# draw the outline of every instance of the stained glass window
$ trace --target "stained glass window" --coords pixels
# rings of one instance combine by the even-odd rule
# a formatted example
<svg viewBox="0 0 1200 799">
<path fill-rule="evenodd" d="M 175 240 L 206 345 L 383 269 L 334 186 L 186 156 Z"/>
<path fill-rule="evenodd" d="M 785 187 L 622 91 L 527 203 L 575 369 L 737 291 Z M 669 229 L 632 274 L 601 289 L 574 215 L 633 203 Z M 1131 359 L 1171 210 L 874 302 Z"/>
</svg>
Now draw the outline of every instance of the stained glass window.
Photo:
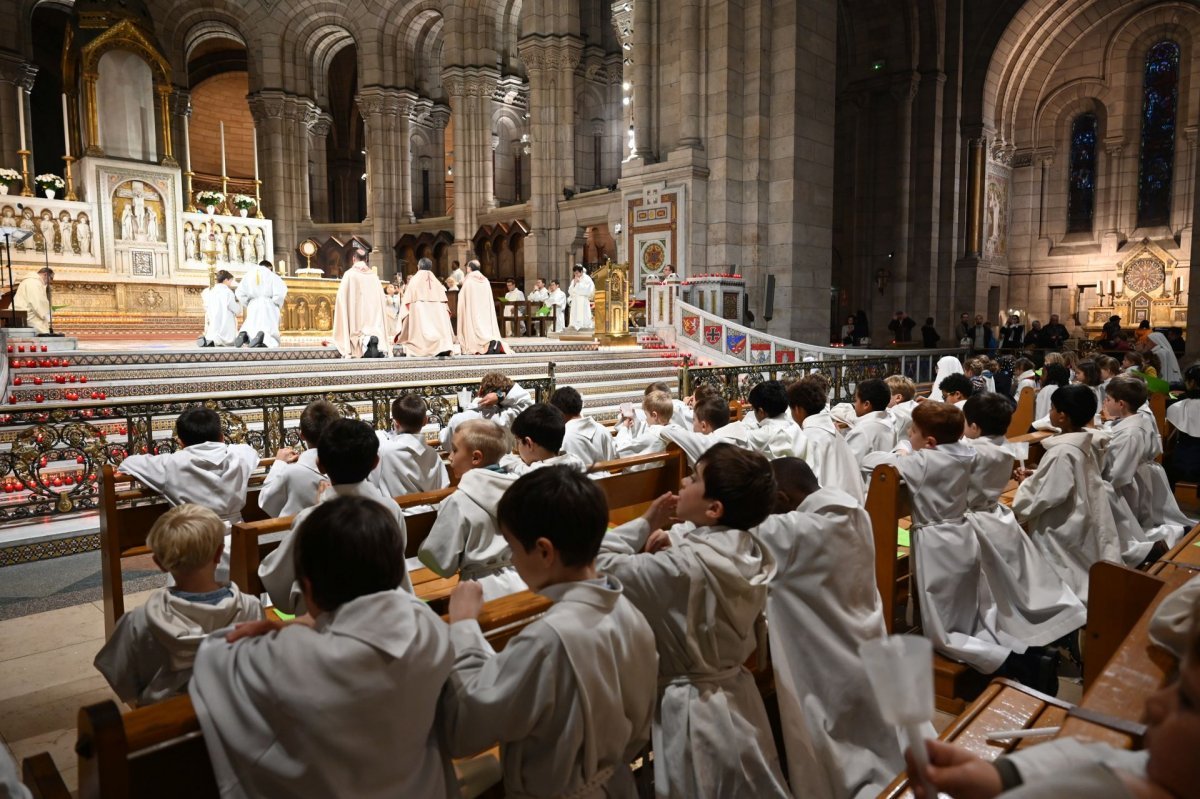
<svg viewBox="0 0 1200 799">
<path fill-rule="evenodd" d="M 1095 209 L 1097 118 L 1092 112 L 1077 116 L 1072 125 L 1069 170 L 1068 203 L 1068 233 L 1092 232 Z"/>
<path fill-rule="evenodd" d="M 1170 220 L 1172 183 L 1178 94 L 1180 49 L 1173 41 L 1162 41 L 1150 48 L 1146 60 L 1144 79 L 1144 95 L 1138 191 L 1138 227 L 1168 226 Z"/>
</svg>

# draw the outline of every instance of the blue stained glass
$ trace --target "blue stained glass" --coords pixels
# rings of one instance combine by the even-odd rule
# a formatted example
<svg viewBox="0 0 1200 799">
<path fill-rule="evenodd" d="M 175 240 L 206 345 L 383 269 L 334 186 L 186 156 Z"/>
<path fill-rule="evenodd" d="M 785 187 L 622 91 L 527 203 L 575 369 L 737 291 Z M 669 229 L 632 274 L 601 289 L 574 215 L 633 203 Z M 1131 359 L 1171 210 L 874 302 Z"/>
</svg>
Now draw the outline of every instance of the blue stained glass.
<svg viewBox="0 0 1200 799">
<path fill-rule="evenodd" d="M 1093 227 L 1097 173 L 1096 151 L 1097 135 L 1097 117 L 1090 112 L 1076 118 L 1072 124 L 1069 169 L 1068 202 L 1068 233 L 1091 232 Z"/>
<path fill-rule="evenodd" d="M 1180 47 L 1172 41 L 1162 41 L 1151 47 L 1147 54 L 1144 78 L 1144 95 L 1138 193 L 1138 227 L 1166 226 L 1170 221 L 1179 77 Z"/>
</svg>

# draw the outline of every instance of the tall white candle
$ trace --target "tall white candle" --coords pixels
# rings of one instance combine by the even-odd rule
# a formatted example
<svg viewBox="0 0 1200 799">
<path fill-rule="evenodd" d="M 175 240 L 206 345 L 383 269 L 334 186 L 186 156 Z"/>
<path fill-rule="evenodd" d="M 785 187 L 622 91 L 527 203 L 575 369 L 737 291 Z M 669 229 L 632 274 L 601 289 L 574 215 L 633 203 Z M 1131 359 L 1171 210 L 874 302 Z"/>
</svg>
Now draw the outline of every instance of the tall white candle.
<svg viewBox="0 0 1200 799">
<path fill-rule="evenodd" d="M 16 88 L 19 119 L 19 132 L 20 150 L 26 150 L 25 125 L 24 102 L 24 90 L 19 84 Z"/>
<path fill-rule="evenodd" d="M 221 167 L 221 177 L 227 177 L 224 128 L 223 121 L 220 122 Z"/>
<path fill-rule="evenodd" d="M 62 102 L 64 134 L 65 156 L 71 156 L 70 139 L 70 129 L 68 111 L 68 102 L 67 93 L 62 93 Z"/>
<path fill-rule="evenodd" d="M 256 182 L 259 178 L 259 167 L 257 143 L 257 128 L 253 127 L 253 153 L 254 175 Z"/>
<path fill-rule="evenodd" d="M 186 115 L 184 121 L 183 138 L 185 162 L 187 171 L 192 171 L 190 152 L 190 136 L 189 132 L 190 126 L 190 115 Z"/>
</svg>

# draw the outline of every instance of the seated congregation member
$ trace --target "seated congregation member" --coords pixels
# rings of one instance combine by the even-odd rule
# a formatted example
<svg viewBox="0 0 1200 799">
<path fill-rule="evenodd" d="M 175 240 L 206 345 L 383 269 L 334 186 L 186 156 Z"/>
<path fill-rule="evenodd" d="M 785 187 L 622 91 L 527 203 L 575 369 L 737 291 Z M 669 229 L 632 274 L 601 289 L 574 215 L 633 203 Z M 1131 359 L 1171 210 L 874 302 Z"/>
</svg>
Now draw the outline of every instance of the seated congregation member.
<svg viewBox="0 0 1200 799">
<path fill-rule="evenodd" d="M 874 580 L 874 545 L 870 519 L 860 503 L 838 488 L 822 488 L 807 463 L 797 458 L 779 458 L 770 463 L 778 489 L 772 514 L 752 531 L 776 560 L 777 570 L 769 585 L 767 604 L 771 652 L 788 766 L 794 788 L 802 785 L 805 797 L 874 796 L 882 790 L 903 765 L 901 743 L 894 728 L 884 722 L 859 654 L 861 644 L 886 636 L 882 604 Z"/>
<path fill-rule="evenodd" d="M 530 797 L 597 796 L 633 797 L 637 794 L 629 764 L 649 741 L 655 706 L 658 668 L 654 634 L 643 616 L 624 595 L 618 578 L 598 572 L 594 560 L 608 524 L 605 494 L 592 481 L 567 467 L 539 469 L 518 479 L 501 498 L 496 515 L 519 575 L 531 589 L 555 602 L 545 614 L 528 625 L 497 654 L 476 622 L 482 608 L 482 591 L 477 582 L 461 581 L 451 596 L 449 613 L 455 660 L 442 701 L 450 755 L 465 757 L 500 743 L 506 795 Z"/>
<path fill-rule="evenodd" d="M 887 384 L 882 379 L 868 379 L 857 384 L 855 394 L 854 409 L 858 420 L 845 434 L 846 443 L 858 462 L 867 454 L 874 451 L 890 451 L 895 445 L 895 435 L 890 416 L 887 411 L 891 398 Z"/>
<path fill-rule="evenodd" d="M 975 392 L 975 387 L 970 378 L 965 375 L 953 374 L 943 379 L 938 386 L 943 397 L 942 401 L 961 409 L 966 400 Z"/>
<path fill-rule="evenodd" d="M 940 387 L 943 380 L 953 374 L 963 375 L 963 364 L 954 356 L 947 355 L 940 358 L 936 366 L 936 372 L 928 399 L 936 401 L 945 401 Z"/>
<path fill-rule="evenodd" d="M 1183 514 L 1177 504 L 1163 468 L 1156 460 L 1163 453 L 1162 442 L 1156 421 L 1146 414 L 1137 412 L 1147 403 L 1148 393 L 1146 385 L 1140 378 L 1129 375 L 1120 375 L 1112 379 L 1107 388 L 1104 404 L 1104 414 L 1111 420 L 1107 426 L 1113 435 L 1105 452 L 1103 475 L 1123 498 L 1131 509 L 1143 534 L 1138 540 L 1154 543 L 1161 541 L 1166 548 L 1172 547 L 1196 523 Z"/>
<path fill-rule="evenodd" d="M 281 448 L 276 452 L 275 459 L 260 489 L 259 504 L 263 511 L 272 517 L 291 516 L 317 503 L 318 489 L 325 477 L 317 467 L 319 440 L 326 427 L 341 416 L 336 407 L 326 400 L 317 400 L 307 405 L 300 417 L 299 433 L 307 448 L 301 454 L 290 448 Z"/>
<path fill-rule="evenodd" d="M 220 585 L 214 577 L 224 546 L 225 526 L 215 512 L 192 503 L 172 508 L 156 520 L 146 539 L 156 565 L 173 576 L 173 585 L 155 590 L 144 603 L 121 616 L 111 636 L 95 658 L 95 665 L 120 699 L 129 704 L 148 705 L 185 691 L 199 644 L 207 634 L 236 623 L 263 619 L 262 606 L 257 598 L 241 593 L 235 585 Z"/>
<path fill-rule="evenodd" d="M 566 426 L 562 412 L 553 406 L 545 403 L 536 403 L 520 413 L 512 423 L 511 431 L 516 443 L 517 455 L 505 455 L 501 462 L 502 469 L 513 474 L 521 475 L 538 468 L 560 465 L 566 466 L 580 473 L 587 472 L 587 465 L 575 455 L 564 453 L 562 447 Z"/>
<path fill-rule="evenodd" d="M 1021 482 L 1011 508 L 1045 559 L 1077 596 L 1086 604 L 1088 595 L 1088 572 L 1093 564 L 1103 560 L 1121 564 L 1121 547 L 1101 472 L 1106 434 L 1086 428 L 1096 413 L 1095 394 L 1087 386 L 1064 386 L 1054 391 L 1049 419 L 1061 432 L 1042 441 L 1045 453 L 1035 470 L 1018 471 Z"/>
<path fill-rule="evenodd" d="M 1052 397 L 1059 387 L 1069 385 L 1070 379 L 1070 374 L 1066 367 L 1061 364 L 1053 363 L 1043 367 L 1041 379 L 1041 385 L 1035 399 L 1034 420 L 1040 420 L 1050 415 Z"/>
<path fill-rule="evenodd" d="M 927 400 L 914 409 L 908 447 L 899 447 L 895 453 L 872 453 L 863 460 L 864 472 L 884 463 L 894 465 L 907 486 L 912 507 L 911 550 L 914 592 L 918 595 L 923 632 L 939 653 L 967 664 L 983 674 L 991 674 L 1002 666 L 1012 650 L 995 627 L 994 601 L 980 570 L 981 554 L 974 530 L 966 517 L 970 479 L 975 452 L 960 441 L 964 431 L 963 412 L 948 403 Z"/>
<path fill-rule="evenodd" d="M 1170 458 L 1165 465 L 1172 484 L 1179 481 L 1190 482 L 1200 481 L 1200 363 L 1187 368 L 1184 378 L 1186 391 L 1181 398 L 1167 407 L 1166 414 L 1174 444 Z"/>
<path fill-rule="evenodd" d="M 1100 355 L 1094 358 L 1100 375 L 1099 394 L 1102 405 L 1108 384 L 1112 378 L 1121 373 L 1121 364 L 1117 359 L 1110 356 Z"/>
<path fill-rule="evenodd" d="M 747 416 L 747 448 L 759 452 L 772 459 L 800 455 L 797 449 L 803 445 L 799 442 L 800 430 L 788 412 L 788 397 L 784 386 L 781 382 L 772 380 L 760 383 L 752 388 L 746 399 L 753 412 Z"/>
<path fill-rule="evenodd" d="M 854 454 L 838 431 L 832 418 L 825 408 L 827 393 L 824 381 L 808 376 L 789 385 L 786 395 L 792 418 L 801 428 L 796 455 L 807 462 L 823 488 L 836 488 L 844 491 L 861 504 L 865 499 L 864 481 Z"/>
<path fill-rule="evenodd" d="M 1115 799 L 1192 797 L 1200 780 L 1200 761 L 1196 757 L 1200 740 L 1200 605 L 1193 604 L 1188 615 L 1191 629 L 1184 642 L 1178 678 L 1146 698 L 1142 715 L 1148 725 L 1144 750 L 1130 751 L 1107 744 L 1065 737 L 1021 748 L 990 762 L 957 745 L 934 740 L 925 741 L 929 764 L 922 774 L 938 792 L 963 799 L 1056 799 L 1060 797 L 1089 797 L 1093 799 Z M 918 778 L 911 782 L 917 799 L 931 799 Z M 909 758 L 909 775 L 917 778 L 916 765 Z"/>
<path fill-rule="evenodd" d="M 500 461 L 512 449 L 510 433 L 504 427 L 477 418 L 459 425 L 451 441 L 449 466 L 459 481 L 457 490 L 443 501 L 432 529 L 420 548 L 418 556 L 422 564 L 440 576 L 448 577 L 458 573 L 461 579 L 480 581 L 485 602 L 524 590 L 526 586 L 511 565 L 511 552 L 497 525 L 496 510 L 501 497 L 516 479 L 516 475 L 503 471 Z"/>
<path fill-rule="evenodd" d="M 496 372 L 489 372 L 482 376 L 478 394 L 468 407 L 453 416 L 439 434 L 442 445 L 449 445 L 456 426 L 471 419 L 484 419 L 506 428 L 510 426 L 513 419 L 522 411 L 534 403 L 534 399 L 530 392 L 503 374 Z"/>
<path fill-rule="evenodd" d="M 297 543 L 295 532 L 316 509 L 338 497 L 352 496 L 372 500 L 394 517 L 402 540 L 406 537 L 402 512 L 392 497 L 386 495 L 368 479 L 378 463 L 379 440 L 369 423 L 341 417 L 328 425 L 319 442 L 317 467 L 327 476 L 330 485 L 320 496 L 317 505 L 301 510 L 294 519 L 291 530 L 281 539 L 279 547 L 269 554 L 259 566 L 259 576 L 274 606 L 287 613 L 305 613 L 302 586 L 297 579 L 294 550 Z M 411 579 L 406 571 L 400 579 L 405 590 L 412 591 Z"/>
<path fill-rule="evenodd" d="M 380 441 L 378 466 L 371 474 L 371 480 L 385 496 L 398 497 L 403 495 L 435 491 L 449 486 L 449 478 L 438 452 L 427 445 L 421 432 L 427 421 L 428 410 L 425 400 L 416 394 L 404 394 L 393 401 L 391 408 L 393 427 L 392 431 L 377 431 Z M 420 507 L 405 510 L 409 514 L 420 512 Z"/>
<path fill-rule="evenodd" d="M 888 412 L 891 417 L 894 434 L 894 444 L 907 440 L 908 430 L 911 425 L 912 410 L 916 405 L 916 387 L 912 380 L 902 375 L 892 375 L 884 379 L 890 393 Z"/>
<path fill-rule="evenodd" d="M 1012 406 L 1006 398 L 996 393 L 980 393 L 968 399 L 963 409 L 966 419 L 965 442 L 975 451 L 975 457 L 971 464 L 967 517 L 975 533 L 981 554 L 981 569 L 994 600 L 999 632 L 1022 645 L 1032 648 L 1045 647 L 1083 626 L 1086 621 L 1086 608 L 1043 557 L 1018 523 L 1011 510 L 998 501 L 1013 473 L 1014 456 L 1007 446 L 1005 436 L 1012 414 Z M 1057 693 L 1057 679 L 1053 669 L 1046 668 L 1041 671 L 1047 679 L 1045 684 L 1032 686 L 1052 695 Z M 1036 668 L 1044 665 L 1033 661 L 1043 654 L 1035 652 L 1024 660 Z"/>
<path fill-rule="evenodd" d="M 629 600 L 644 614 L 654 632 L 659 659 L 659 699 L 653 727 L 654 777 L 656 795 L 675 798 L 709 796 L 788 797 L 762 698 L 750 673 L 742 665 L 756 647 L 755 623 L 765 608 L 768 584 L 775 572 L 775 560 L 748 531 L 763 521 L 774 498 L 775 487 L 768 462 L 762 455 L 721 442 L 704 454 L 678 494 L 658 497 L 642 517 L 606 533 L 596 563 L 598 570 L 621 581 Z M 656 534 L 661 551 L 645 551 L 652 533 Z M 666 533 L 658 532 L 674 519 L 680 521 Z"/>
<path fill-rule="evenodd" d="M 671 425 L 663 429 L 661 436 L 664 440 L 678 445 L 684 452 L 693 467 L 702 455 L 715 444 L 723 442 L 731 443 L 747 449 L 748 430 L 739 422 L 731 423 L 729 405 L 719 394 L 704 396 L 696 401 L 693 407 L 693 426 L 691 431 L 685 431 Z"/>
<path fill-rule="evenodd" d="M 295 531 L 295 571 L 312 618 L 292 622 L 264 621 L 241 626 L 224 636 L 211 636 L 199 648 L 189 689 L 222 797 L 295 797 L 303 799 L 454 796 L 457 787 L 435 725 L 439 697 L 454 660 L 447 627 L 423 602 L 402 589 L 406 576 L 403 532 L 392 514 L 378 502 L 362 497 L 342 496 L 317 506 Z"/>
<path fill-rule="evenodd" d="M 582 398 L 577 390 L 569 386 L 556 388 L 550 399 L 549 404 L 559 409 L 565 420 L 565 431 L 561 450 L 577 457 L 587 466 L 617 458 L 613 437 L 608 428 L 598 422 L 594 418 L 582 416 L 583 404 Z"/>
<path fill-rule="evenodd" d="M 642 406 L 646 422 L 639 433 L 634 433 L 635 420 L 627 417 L 618 423 L 614 442 L 618 458 L 661 452 L 666 448 L 661 434 L 672 421 L 674 408 L 671 396 L 663 391 L 655 391 L 645 395 Z"/>
</svg>

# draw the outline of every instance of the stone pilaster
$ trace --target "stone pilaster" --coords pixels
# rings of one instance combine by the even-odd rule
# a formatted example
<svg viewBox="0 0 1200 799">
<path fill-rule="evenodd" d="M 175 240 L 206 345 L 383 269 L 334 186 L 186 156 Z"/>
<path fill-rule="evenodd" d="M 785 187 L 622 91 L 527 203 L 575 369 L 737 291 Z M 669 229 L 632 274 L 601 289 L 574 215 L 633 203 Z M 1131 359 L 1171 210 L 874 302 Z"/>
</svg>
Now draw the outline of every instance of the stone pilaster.
<svg viewBox="0 0 1200 799">
<path fill-rule="evenodd" d="M 294 260 L 292 252 L 299 243 L 298 230 L 300 223 L 309 219 L 308 164 L 309 140 L 307 121 L 315 106 L 310 99 L 278 90 L 263 90 L 249 95 L 248 103 L 258 131 L 260 156 L 259 163 L 264 215 L 272 219 L 276 252 L 272 260 L 287 259 Z"/>
<path fill-rule="evenodd" d="M 327 153 L 327 138 L 332 128 L 332 116 L 319 108 L 313 108 L 306 121 L 309 138 L 309 158 L 312 168 L 309 177 L 310 203 L 309 209 L 312 221 L 320 223 L 329 221 L 329 195 Z"/>
<path fill-rule="evenodd" d="M 171 120 L 172 136 L 175 144 L 174 153 L 181 171 L 186 173 L 191 167 L 190 154 L 185 147 L 185 130 L 192 111 L 190 100 L 190 91 L 184 87 L 174 86 L 169 105 Z"/>
<path fill-rule="evenodd" d="M 32 132 L 30 128 L 30 110 L 28 104 L 28 92 L 32 89 L 37 72 L 38 67 L 12 54 L 4 53 L 0 55 L 0 165 L 20 171 L 20 160 L 17 154 L 19 147 L 18 118 L 16 87 L 21 86 L 24 90 L 26 129 L 26 144 L 32 146 Z M 51 170 L 57 173 L 61 171 L 61 163 L 58 169 Z M 35 168 L 31 161 L 30 167 L 31 171 Z"/>
<path fill-rule="evenodd" d="M 431 141 L 430 164 L 430 208 L 429 215 L 440 216 L 447 214 L 445 140 L 445 131 L 451 117 L 451 110 L 448 106 L 439 104 L 433 106 L 421 120 L 421 124 L 425 127 Z"/>
<path fill-rule="evenodd" d="M 634 0 L 632 39 L 633 77 L 633 116 L 635 149 L 634 156 L 646 162 L 653 161 L 655 157 L 655 133 L 652 122 L 652 111 L 654 98 L 653 59 L 652 51 L 654 39 L 652 27 L 653 11 L 652 0 Z"/>
<path fill-rule="evenodd" d="M 633 62 L 630 55 L 633 44 L 633 16 L 632 7 L 627 0 L 617 0 L 611 5 L 612 22 L 621 48 L 621 73 L 620 82 L 621 88 L 622 120 L 619 133 L 621 140 L 619 151 L 621 162 L 633 156 L 630 131 L 636 132 L 633 119 L 632 89 L 634 77 Z"/>
<path fill-rule="evenodd" d="M 575 184 L 575 115 L 574 110 L 575 70 L 582 56 L 583 42 L 574 36 L 529 36 L 519 40 L 518 49 L 529 79 L 531 118 L 530 197 L 532 234 L 526 239 L 524 260 L 527 277 L 535 276 L 556 263 L 558 254 L 568 243 L 562 238 L 575 232 L 560 230 L 558 204 L 564 188 Z"/>
<path fill-rule="evenodd" d="M 411 219 L 411 194 L 409 158 L 410 119 L 417 97 L 413 91 L 388 87 L 368 87 L 360 91 L 356 99 L 366 130 L 367 168 L 368 179 L 367 193 L 368 215 L 372 225 L 372 243 L 376 254 L 372 259 L 383 277 L 388 277 L 395 273 L 395 254 L 393 248 L 398 237 L 397 224 Z M 408 210 L 405 214 L 405 196 L 408 196 Z"/>
<path fill-rule="evenodd" d="M 911 187 L 910 183 L 912 155 L 913 103 L 919 87 L 919 77 L 916 72 L 903 76 L 891 89 L 896 112 L 896 197 L 896 218 L 894 235 L 895 255 L 891 262 L 892 304 L 896 309 L 907 309 L 911 307 L 909 277 L 911 266 L 911 232 L 910 225 Z"/>
<path fill-rule="evenodd" d="M 680 118 L 678 148 L 702 148 L 700 110 L 700 84 L 701 80 L 700 49 L 702 38 L 700 30 L 700 0 L 682 0 L 680 27 Z"/>
<path fill-rule="evenodd" d="M 455 237 L 453 258 L 465 263 L 470 257 L 471 241 L 478 228 L 479 212 L 495 206 L 495 197 L 489 193 L 493 184 L 490 142 L 493 94 L 499 81 L 499 71 L 489 67 L 452 67 L 442 71 L 443 85 L 447 91 L 454 120 L 455 188 L 454 207 Z"/>
</svg>

